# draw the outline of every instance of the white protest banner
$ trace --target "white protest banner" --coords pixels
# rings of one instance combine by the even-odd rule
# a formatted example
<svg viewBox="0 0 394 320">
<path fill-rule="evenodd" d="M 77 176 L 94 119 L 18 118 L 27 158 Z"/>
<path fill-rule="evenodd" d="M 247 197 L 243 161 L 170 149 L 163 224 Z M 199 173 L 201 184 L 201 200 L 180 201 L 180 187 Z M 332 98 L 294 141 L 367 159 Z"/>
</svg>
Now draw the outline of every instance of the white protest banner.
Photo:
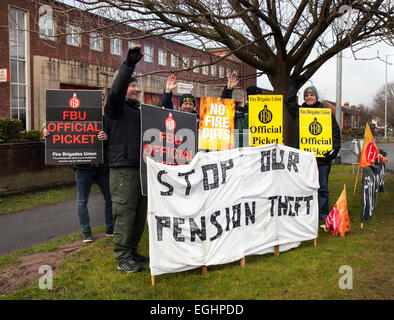
<svg viewBox="0 0 394 320">
<path fill-rule="evenodd" d="M 317 191 L 319 187 L 317 163 L 314 154 L 281 145 L 271 144 L 262 146 L 207 153 L 198 152 L 191 163 L 181 166 L 170 166 L 147 159 L 148 193 L 148 211 L 150 263 L 151 275 L 156 275 L 184 271 L 198 267 L 229 263 L 240 259 L 248 255 L 274 252 L 274 246 L 279 245 L 279 251 L 284 251 L 297 246 L 303 241 L 315 239 L 318 234 L 318 204 Z"/>
</svg>

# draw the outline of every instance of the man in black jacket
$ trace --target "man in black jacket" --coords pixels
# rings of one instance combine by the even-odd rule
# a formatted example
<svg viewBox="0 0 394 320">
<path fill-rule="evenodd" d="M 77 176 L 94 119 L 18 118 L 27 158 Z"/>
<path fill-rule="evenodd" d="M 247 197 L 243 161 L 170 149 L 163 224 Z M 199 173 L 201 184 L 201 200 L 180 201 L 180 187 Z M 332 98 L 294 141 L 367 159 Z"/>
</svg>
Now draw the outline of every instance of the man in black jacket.
<svg viewBox="0 0 394 320">
<path fill-rule="evenodd" d="M 147 210 L 147 198 L 141 192 L 139 168 L 141 131 L 140 112 L 140 103 L 137 98 L 139 90 L 137 80 L 132 77 L 135 66 L 142 57 L 141 45 L 136 45 L 129 49 L 127 58 L 122 64 L 110 90 L 104 110 L 106 116 L 110 119 L 109 130 L 109 155 L 110 177 L 110 187 L 113 205 L 113 213 L 115 221 L 114 230 L 114 256 L 118 263 L 116 268 L 127 273 L 137 272 L 142 270 L 141 264 L 149 262 L 149 258 L 141 255 L 137 251 L 138 246 L 145 226 Z"/>
<path fill-rule="evenodd" d="M 329 198 L 328 181 L 331 165 L 331 161 L 336 158 L 341 146 L 340 130 L 334 115 L 332 114 L 331 124 L 332 126 L 332 133 L 333 149 L 327 152 L 324 157 L 316 157 L 319 174 L 319 181 L 320 187 L 318 191 L 319 215 L 320 219 L 325 220 L 329 213 Z M 313 86 L 307 87 L 304 91 L 304 98 L 305 102 L 300 106 L 297 102 L 297 93 L 299 89 L 305 81 L 304 77 L 299 76 L 290 87 L 284 98 L 284 101 L 287 108 L 292 117 L 295 121 L 295 129 L 294 140 L 291 146 L 299 149 L 299 108 L 325 108 L 318 100 L 318 94 L 316 88 Z"/>
</svg>

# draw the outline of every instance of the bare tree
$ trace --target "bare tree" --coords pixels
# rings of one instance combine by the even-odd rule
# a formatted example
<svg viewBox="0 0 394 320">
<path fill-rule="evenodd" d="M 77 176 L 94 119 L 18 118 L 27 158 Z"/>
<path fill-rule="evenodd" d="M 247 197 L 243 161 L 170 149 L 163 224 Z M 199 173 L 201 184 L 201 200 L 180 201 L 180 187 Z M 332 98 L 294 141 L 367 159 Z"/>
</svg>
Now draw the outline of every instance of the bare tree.
<svg viewBox="0 0 394 320">
<path fill-rule="evenodd" d="M 371 122 L 373 114 L 372 115 L 372 110 L 364 105 L 365 104 L 361 104 L 357 107 L 359 107 L 359 122 L 364 129 L 365 124 Z"/>
<path fill-rule="evenodd" d="M 373 99 L 372 110 L 373 114 L 377 116 L 381 119 L 385 119 L 385 92 L 386 90 L 384 85 L 376 94 Z M 394 82 L 387 84 L 387 126 L 392 129 L 394 125 Z"/>
<path fill-rule="evenodd" d="M 130 24 L 142 31 L 136 38 L 155 36 L 177 37 L 185 43 L 189 41 L 204 51 L 209 52 L 210 47 L 224 46 L 228 52 L 248 64 L 266 74 L 276 93 L 285 93 L 292 81 L 299 75 L 304 75 L 304 84 L 328 60 L 344 49 L 352 47 L 353 52 L 379 41 L 384 41 L 393 44 L 394 14 L 391 0 L 366 1 L 310 0 L 187 0 L 75 0 L 81 10 L 92 12 L 119 22 Z M 285 111 L 285 143 L 292 126 L 290 116 Z M 214 63 L 218 61 L 212 60 L 208 63 Z M 286 130 L 288 123 L 290 127 Z"/>
</svg>

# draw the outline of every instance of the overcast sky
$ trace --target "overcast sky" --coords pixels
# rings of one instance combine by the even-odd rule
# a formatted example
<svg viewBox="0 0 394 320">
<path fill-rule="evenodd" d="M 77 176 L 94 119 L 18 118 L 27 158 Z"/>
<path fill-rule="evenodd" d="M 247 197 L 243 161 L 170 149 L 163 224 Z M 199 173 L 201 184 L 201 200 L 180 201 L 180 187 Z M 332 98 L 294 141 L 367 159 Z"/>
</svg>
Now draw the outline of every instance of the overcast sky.
<svg viewBox="0 0 394 320">
<path fill-rule="evenodd" d="M 369 59 L 378 56 L 377 50 L 379 50 L 379 55 L 382 60 L 377 59 L 369 60 L 355 60 L 350 48 L 343 51 L 342 67 L 342 104 L 348 102 L 352 105 L 358 105 L 362 103 L 367 106 L 371 106 L 373 97 L 381 88 L 385 86 L 385 63 L 386 55 L 392 55 L 387 58 L 389 64 L 387 64 L 387 83 L 394 82 L 394 47 L 382 43 L 374 45 L 370 48 L 366 48 L 356 53 L 357 58 Z M 336 66 L 337 58 L 333 57 L 322 66 L 314 75 L 310 80 L 317 89 L 319 96 L 319 100 L 323 100 L 336 101 Z M 265 75 L 262 79 L 258 79 L 258 86 L 268 89 L 273 89 Z M 312 85 L 309 80 L 300 90 L 301 93 L 306 87 Z"/>
</svg>

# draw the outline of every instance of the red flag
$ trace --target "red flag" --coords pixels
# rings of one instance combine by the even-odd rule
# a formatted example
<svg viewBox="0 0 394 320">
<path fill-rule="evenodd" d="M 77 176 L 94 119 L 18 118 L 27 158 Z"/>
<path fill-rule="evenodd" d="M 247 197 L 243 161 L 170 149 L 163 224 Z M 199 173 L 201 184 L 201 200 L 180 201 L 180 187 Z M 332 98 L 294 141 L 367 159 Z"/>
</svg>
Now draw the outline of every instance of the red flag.
<svg viewBox="0 0 394 320">
<path fill-rule="evenodd" d="M 325 224 L 325 231 L 328 232 L 332 231 L 335 237 L 338 233 L 343 237 L 345 237 L 345 233 L 350 231 L 350 223 L 347 206 L 346 195 L 346 185 L 344 185 L 344 188 L 341 194 L 333 208 L 330 213 L 326 219 Z"/>
</svg>

